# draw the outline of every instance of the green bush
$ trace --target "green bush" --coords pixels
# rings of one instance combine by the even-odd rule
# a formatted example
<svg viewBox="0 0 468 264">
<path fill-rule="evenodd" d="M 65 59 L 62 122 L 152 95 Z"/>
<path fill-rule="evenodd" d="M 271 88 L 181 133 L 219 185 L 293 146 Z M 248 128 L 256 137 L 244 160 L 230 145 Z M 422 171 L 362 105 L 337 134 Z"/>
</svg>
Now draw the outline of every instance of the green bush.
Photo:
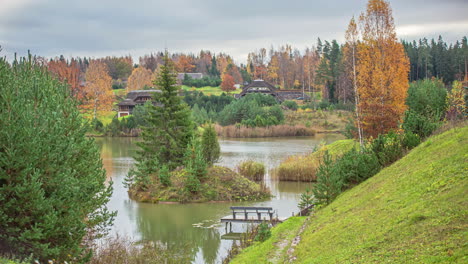
<svg viewBox="0 0 468 264">
<path fill-rule="evenodd" d="M 298 104 L 294 101 L 289 100 L 285 101 L 281 104 L 284 106 L 291 110 L 292 110 L 296 111 L 298 108 Z"/>
<path fill-rule="evenodd" d="M 417 146 L 421 143 L 421 141 L 420 137 L 416 134 L 411 132 L 405 132 L 404 136 L 403 134 L 402 146 L 406 148 L 408 150 L 413 148 Z"/>
<path fill-rule="evenodd" d="M 262 181 L 264 177 L 265 173 L 265 167 L 262 163 L 256 162 L 252 160 L 248 160 L 243 162 L 238 165 L 238 170 L 240 174 L 251 180 L 256 181 Z"/>
<path fill-rule="evenodd" d="M 158 177 L 162 185 L 167 186 L 171 186 L 170 176 L 170 172 L 168 167 L 166 165 L 162 165 L 158 173 Z"/>
<path fill-rule="evenodd" d="M 346 185 L 357 184 L 371 177 L 379 172 L 381 168 L 381 166 L 377 157 L 372 151 L 368 151 L 364 150 L 360 152 L 354 148 L 347 152 L 335 161 L 336 173 L 342 176 L 339 177 L 344 179 Z"/>
<path fill-rule="evenodd" d="M 425 138 L 431 135 L 433 131 L 434 131 L 439 127 L 441 122 L 437 119 L 441 117 L 433 117 L 426 115 L 421 114 L 413 110 L 409 110 L 405 112 L 404 121 L 402 127 L 405 131 L 413 133 L 418 135 L 422 138 Z"/>
<path fill-rule="evenodd" d="M 406 112 L 402 126 L 405 131 L 414 133 L 418 135 L 422 138 L 428 137 L 440 124 L 440 122 L 447 108 L 447 91 L 442 81 L 438 79 L 424 79 L 410 84 L 406 101 L 409 108 Z"/>
<path fill-rule="evenodd" d="M 385 135 L 380 135 L 375 139 L 372 142 L 370 147 L 377 157 L 379 162 L 383 168 L 391 164 L 403 156 L 403 149 L 401 139 L 399 135 L 393 132 L 391 132 Z"/>
<path fill-rule="evenodd" d="M 271 237 L 271 231 L 269 226 L 268 223 L 264 222 L 262 222 L 258 227 L 258 232 L 254 239 L 255 241 L 259 241 L 262 242 L 266 240 Z"/>
<path fill-rule="evenodd" d="M 212 165 L 218 161 L 220 156 L 220 147 L 215 129 L 214 128 L 213 124 L 209 123 L 204 129 L 203 133 L 202 134 L 201 145 L 203 156 L 207 164 L 210 166 Z"/>
</svg>

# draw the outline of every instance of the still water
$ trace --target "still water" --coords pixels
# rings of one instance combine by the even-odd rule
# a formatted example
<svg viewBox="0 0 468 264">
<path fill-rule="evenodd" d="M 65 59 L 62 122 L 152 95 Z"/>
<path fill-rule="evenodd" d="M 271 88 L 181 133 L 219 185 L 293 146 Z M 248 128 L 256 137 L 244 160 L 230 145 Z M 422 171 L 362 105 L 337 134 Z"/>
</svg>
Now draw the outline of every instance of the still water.
<svg viewBox="0 0 468 264">
<path fill-rule="evenodd" d="M 97 138 L 96 142 L 101 146 L 101 152 L 104 166 L 107 172 L 108 178 L 113 180 L 114 192 L 108 205 L 109 209 L 118 212 L 111 233 L 128 236 L 135 240 L 144 240 L 159 241 L 173 248 L 179 248 L 191 256 L 193 263 L 219 263 L 226 254 L 233 242 L 229 240 L 224 240 L 220 237 L 226 233 L 224 224 L 219 223 L 220 218 L 230 214 L 229 207 L 233 205 L 252 206 L 269 206 L 277 211 L 277 215 L 281 217 L 290 215 L 298 210 L 297 206 L 300 195 L 308 185 L 307 183 L 281 182 L 272 179 L 269 172 L 265 178 L 265 183 L 271 190 L 274 197 L 266 201 L 233 203 L 175 204 L 154 204 L 138 203 L 129 199 L 123 181 L 128 171 L 134 164 L 132 157 L 137 149 L 135 142 L 139 139 L 131 138 Z M 329 143 L 343 138 L 339 134 L 320 134 L 314 137 L 286 138 L 228 139 L 220 140 L 221 152 L 221 160 L 218 164 L 234 169 L 241 161 L 250 159 L 264 163 L 268 169 L 274 168 L 285 158 L 291 155 L 310 152 L 321 142 Z M 235 223 L 232 228 L 232 232 L 243 232 L 247 226 Z"/>
</svg>

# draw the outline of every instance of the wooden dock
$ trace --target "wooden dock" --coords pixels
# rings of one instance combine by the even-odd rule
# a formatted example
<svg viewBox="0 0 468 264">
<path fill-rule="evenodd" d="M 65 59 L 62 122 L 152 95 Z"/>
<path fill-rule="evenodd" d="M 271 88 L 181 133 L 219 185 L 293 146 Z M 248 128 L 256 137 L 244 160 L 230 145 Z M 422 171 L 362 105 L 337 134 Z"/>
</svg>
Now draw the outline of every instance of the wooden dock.
<svg viewBox="0 0 468 264">
<path fill-rule="evenodd" d="M 230 231 L 232 231 L 232 223 L 251 223 L 274 222 L 281 222 L 285 221 L 288 217 L 274 217 L 275 211 L 270 207 L 230 207 L 232 214 L 221 218 L 221 222 L 226 224 L 226 232 L 228 224 L 230 225 Z"/>
</svg>

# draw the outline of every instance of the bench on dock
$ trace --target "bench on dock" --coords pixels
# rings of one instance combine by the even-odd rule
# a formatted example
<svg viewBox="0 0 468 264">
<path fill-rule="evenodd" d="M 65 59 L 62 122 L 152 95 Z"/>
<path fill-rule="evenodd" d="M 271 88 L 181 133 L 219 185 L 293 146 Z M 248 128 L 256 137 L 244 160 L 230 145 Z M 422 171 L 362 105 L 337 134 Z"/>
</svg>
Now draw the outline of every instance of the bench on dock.
<svg viewBox="0 0 468 264">
<path fill-rule="evenodd" d="M 238 214 L 242 214 L 243 218 L 242 220 L 244 220 L 248 221 L 249 219 L 248 215 L 250 214 L 254 214 L 258 215 L 256 220 L 261 221 L 262 219 L 262 214 L 267 214 L 269 217 L 269 221 L 273 220 L 273 214 L 274 212 L 272 207 L 246 207 L 234 206 L 229 208 L 233 211 L 232 212 L 233 220 L 237 220 L 236 215 Z"/>
</svg>

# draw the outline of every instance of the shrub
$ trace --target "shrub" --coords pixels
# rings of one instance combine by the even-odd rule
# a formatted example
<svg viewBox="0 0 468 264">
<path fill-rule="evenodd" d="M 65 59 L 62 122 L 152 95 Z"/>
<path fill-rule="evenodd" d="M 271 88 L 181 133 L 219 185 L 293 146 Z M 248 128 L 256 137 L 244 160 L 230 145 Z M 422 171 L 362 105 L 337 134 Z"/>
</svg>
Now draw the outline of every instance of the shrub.
<svg viewBox="0 0 468 264">
<path fill-rule="evenodd" d="M 375 139 L 372 142 L 370 147 L 377 157 L 382 167 L 386 167 L 397 160 L 403 156 L 403 150 L 401 142 L 401 138 L 397 133 L 391 132 L 385 135 L 380 135 Z"/>
<path fill-rule="evenodd" d="M 204 129 L 202 136 L 201 145 L 203 156 L 205 160 L 208 164 L 210 166 L 217 162 L 219 160 L 220 154 L 220 147 L 215 129 L 213 125 L 214 124 L 209 123 Z"/>
<path fill-rule="evenodd" d="M 104 127 L 103 123 L 99 120 L 95 118 L 91 121 L 91 126 L 94 131 L 100 132 L 104 132 Z"/>
<path fill-rule="evenodd" d="M 402 146 L 406 148 L 408 150 L 413 148 L 417 146 L 421 143 L 421 140 L 418 134 L 413 133 L 409 131 L 410 132 L 405 132 L 402 142 Z"/>
<path fill-rule="evenodd" d="M 264 222 L 262 222 L 258 227 L 258 231 L 257 235 L 256 235 L 254 240 L 262 242 L 266 240 L 270 237 L 271 237 L 271 231 L 269 226 L 268 223 Z"/>
<path fill-rule="evenodd" d="M 438 79 L 424 79 L 410 84 L 406 101 L 409 108 L 406 112 L 402 126 L 405 131 L 414 133 L 418 135 L 422 138 L 426 138 L 440 125 L 440 121 L 447 108 L 447 92 L 442 81 Z"/>
<path fill-rule="evenodd" d="M 250 180 L 257 181 L 262 181 L 264 177 L 265 173 L 265 167 L 262 163 L 256 162 L 252 160 L 247 160 L 249 161 L 245 161 L 238 165 L 238 172 Z"/>
<path fill-rule="evenodd" d="M 291 110 L 292 110 L 296 111 L 298 108 L 298 104 L 294 101 L 289 100 L 285 101 L 281 104 L 284 106 Z"/>
<path fill-rule="evenodd" d="M 339 177 L 344 179 L 346 185 L 359 183 L 369 178 L 378 173 L 381 167 L 378 159 L 376 155 L 371 151 L 363 150 L 360 152 L 354 148 L 347 152 L 335 161 L 336 173 L 340 175 Z"/>
<path fill-rule="evenodd" d="M 171 184 L 170 177 L 170 173 L 169 169 L 166 165 L 162 165 L 162 166 L 159 171 L 158 176 L 159 179 L 162 185 L 166 186 L 170 186 Z"/>
</svg>

